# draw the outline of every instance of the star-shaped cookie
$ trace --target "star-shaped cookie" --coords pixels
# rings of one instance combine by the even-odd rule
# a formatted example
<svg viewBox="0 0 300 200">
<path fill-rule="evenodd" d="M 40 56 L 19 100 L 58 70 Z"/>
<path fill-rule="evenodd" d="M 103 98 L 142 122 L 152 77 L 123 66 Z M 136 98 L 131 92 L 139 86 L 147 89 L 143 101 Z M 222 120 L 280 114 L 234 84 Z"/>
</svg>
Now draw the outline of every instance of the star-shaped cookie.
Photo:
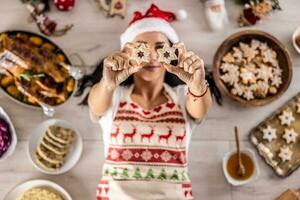
<svg viewBox="0 0 300 200">
<path fill-rule="evenodd" d="M 150 51 L 149 47 L 146 44 L 142 43 L 137 46 L 139 47 L 134 48 L 133 51 L 133 59 L 139 63 L 137 64 L 146 63 L 150 62 Z"/>
<path fill-rule="evenodd" d="M 163 62 L 169 64 L 170 64 L 172 60 L 177 60 L 178 58 L 176 54 L 175 55 L 176 48 L 170 47 L 170 46 L 165 44 L 163 47 L 164 48 L 159 48 L 157 51 L 159 57 L 158 60 L 159 62 Z"/>
<path fill-rule="evenodd" d="M 290 147 L 281 147 L 280 150 L 279 157 L 281 158 L 282 162 L 288 161 L 291 160 L 293 152 L 288 148 Z"/>
<path fill-rule="evenodd" d="M 292 112 L 290 111 L 284 110 L 280 116 L 279 117 L 280 120 L 282 125 L 286 125 L 290 126 L 292 123 L 293 121 L 294 123 L 295 119 Z"/>
<path fill-rule="evenodd" d="M 295 143 L 298 136 L 298 132 L 297 134 L 293 128 L 291 129 L 285 129 L 285 132 L 283 136 L 282 137 L 286 140 L 287 144 L 291 143 Z"/>
<path fill-rule="evenodd" d="M 268 124 L 267 128 L 266 128 L 262 130 L 263 134 L 263 139 L 268 140 L 266 141 L 270 142 L 275 139 L 277 138 L 276 131 L 277 130 L 273 128 L 269 125 Z"/>
</svg>

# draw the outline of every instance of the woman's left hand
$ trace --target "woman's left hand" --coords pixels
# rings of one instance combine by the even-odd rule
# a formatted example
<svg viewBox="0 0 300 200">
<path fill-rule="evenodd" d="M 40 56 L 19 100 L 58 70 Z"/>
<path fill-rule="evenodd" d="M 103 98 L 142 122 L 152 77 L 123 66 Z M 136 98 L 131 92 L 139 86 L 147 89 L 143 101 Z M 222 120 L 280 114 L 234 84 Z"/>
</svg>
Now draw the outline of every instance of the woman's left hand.
<svg viewBox="0 0 300 200">
<path fill-rule="evenodd" d="M 194 52 L 190 51 L 186 51 L 185 45 L 182 43 L 178 43 L 173 45 L 173 47 L 178 49 L 178 65 L 174 66 L 164 63 L 163 64 L 167 71 L 176 75 L 184 82 L 186 83 L 192 93 L 196 95 L 200 95 L 204 92 L 206 85 L 205 78 L 205 74 L 204 61 L 197 55 Z"/>
</svg>

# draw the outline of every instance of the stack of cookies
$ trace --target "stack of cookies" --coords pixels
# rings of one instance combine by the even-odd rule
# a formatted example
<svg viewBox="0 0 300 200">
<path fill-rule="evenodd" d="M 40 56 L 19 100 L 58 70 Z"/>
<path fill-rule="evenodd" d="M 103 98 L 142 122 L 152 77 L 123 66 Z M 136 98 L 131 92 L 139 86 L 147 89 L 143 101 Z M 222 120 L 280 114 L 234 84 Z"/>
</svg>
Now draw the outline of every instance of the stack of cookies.
<svg viewBox="0 0 300 200">
<path fill-rule="evenodd" d="M 49 127 L 48 128 L 36 150 L 36 162 L 43 168 L 48 171 L 56 171 L 60 169 L 63 165 L 65 161 L 65 159 L 75 139 L 75 133 L 73 130 L 54 125 L 53 125 Z"/>
<path fill-rule="evenodd" d="M 39 188 L 33 188 L 28 190 L 21 195 L 17 200 L 64 200 L 64 198 L 59 194 L 55 191 L 49 188 L 41 188 L 37 187 Z"/>
<path fill-rule="evenodd" d="M 228 53 L 223 56 L 221 65 L 220 67 L 221 79 L 231 93 L 232 94 L 248 101 L 255 99 L 261 99 L 266 97 L 277 93 L 280 87 L 283 82 L 282 77 L 282 70 L 279 65 L 278 57 L 276 51 L 270 47 L 267 43 L 254 39 L 247 43 L 239 42 L 237 46 L 233 47 Z"/>
</svg>

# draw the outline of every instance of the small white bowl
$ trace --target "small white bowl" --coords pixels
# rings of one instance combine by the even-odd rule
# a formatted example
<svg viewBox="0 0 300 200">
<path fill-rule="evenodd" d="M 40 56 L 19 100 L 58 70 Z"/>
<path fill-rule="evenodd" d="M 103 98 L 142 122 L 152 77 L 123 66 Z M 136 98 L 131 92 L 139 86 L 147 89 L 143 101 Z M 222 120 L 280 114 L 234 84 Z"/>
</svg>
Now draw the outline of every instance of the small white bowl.
<svg viewBox="0 0 300 200">
<path fill-rule="evenodd" d="M 69 193 L 63 188 L 59 185 L 53 182 L 45 180 L 32 180 L 21 184 L 12 189 L 4 198 L 3 200 L 14 200 L 18 199 L 18 197 L 28 190 L 33 188 L 40 187 L 45 187 L 50 188 L 57 192 L 59 194 L 66 200 L 72 200 L 72 199 Z"/>
<path fill-rule="evenodd" d="M 300 45 L 299 47 L 296 43 L 296 37 L 299 36 L 300 36 L 300 27 L 298 27 L 294 32 L 292 38 L 293 45 L 296 51 L 300 54 Z"/>
<path fill-rule="evenodd" d="M 227 167 L 227 163 L 231 155 L 235 154 L 236 152 L 235 150 L 227 153 L 225 155 L 223 158 L 223 172 L 227 181 L 232 185 L 234 186 L 238 186 L 246 184 L 251 182 L 258 178 L 258 177 L 260 173 L 256 157 L 254 152 L 250 149 L 246 148 L 246 149 L 241 150 L 241 152 L 247 154 L 252 159 L 254 166 L 254 171 L 251 177 L 250 177 L 246 180 L 237 180 L 233 178 L 228 174 Z"/>
<path fill-rule="evenodd" d="M 28 147 L 28 151 L 29 157 L 32 163 L 36 169 L 43 173 L 51 175 L 57 175 L 65 173 L 72 169 L 77 163 L 79 160 L 81 156 L 83 149 L 83 143 L 82 138 L 77 128 L 76 128 L 70 123 L 64 120 L 58 119 L 52 119 L 45 121 L 38 126 L 33 132 L 29 140 Z M 56 171 L 48 171 L 43 168 L 36 162 L 35 157 L 36 150 L 44 135 L 49 126 L 51 126 L 52 125 L 56 125 L 74 130 L 76 134 L 76 138 L 74 143 L 70 149 L 65 161 L 64 165 L 58 170 Z"/>
<path fill-rule="evenodd" d="M 0 117 L 1 117 L 9 124 L 9 128 L 12 136 L 12 140 L 10 145 L 8 149 L 2 156 L 0 159 L 0 161 L 3 161 L 13 154 L 14 151 L 16 147 L 17 143 L 17 137 L 15 129 L 13 124 L 10 118 L 3 108 L 1 106 L 0 109 Z"/>
</svg>

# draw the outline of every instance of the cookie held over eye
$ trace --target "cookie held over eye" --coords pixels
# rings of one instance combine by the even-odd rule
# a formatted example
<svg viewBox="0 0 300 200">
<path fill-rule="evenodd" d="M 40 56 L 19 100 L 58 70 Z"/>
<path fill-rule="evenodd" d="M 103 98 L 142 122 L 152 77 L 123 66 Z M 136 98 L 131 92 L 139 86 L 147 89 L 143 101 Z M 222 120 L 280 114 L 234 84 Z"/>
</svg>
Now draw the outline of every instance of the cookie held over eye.
<svg viewBox="0 0 300 200">
<path fill-rule="evenodd" d="M 176 48 L 171 47 L 165 44 L 163 47 L 163 48 L 158 49 L 157 51 L 159 58 L 158 57 L 158 62 L 163 62 L 167 64 L 170 64 L 172 60 L 177 60 L 178 58 L 175 52 L 176 50 Z"/>
<path fill-rule="evenodd" d="M 137 46 L 137 47 L 133 49 L 133 54 L 132 59 L 136 61 L 139 64 L 145 63 L 149 63 L 150 61 L 150 50 L 148 46 L 146 44 L 142 43 Z"/>
</svg>

